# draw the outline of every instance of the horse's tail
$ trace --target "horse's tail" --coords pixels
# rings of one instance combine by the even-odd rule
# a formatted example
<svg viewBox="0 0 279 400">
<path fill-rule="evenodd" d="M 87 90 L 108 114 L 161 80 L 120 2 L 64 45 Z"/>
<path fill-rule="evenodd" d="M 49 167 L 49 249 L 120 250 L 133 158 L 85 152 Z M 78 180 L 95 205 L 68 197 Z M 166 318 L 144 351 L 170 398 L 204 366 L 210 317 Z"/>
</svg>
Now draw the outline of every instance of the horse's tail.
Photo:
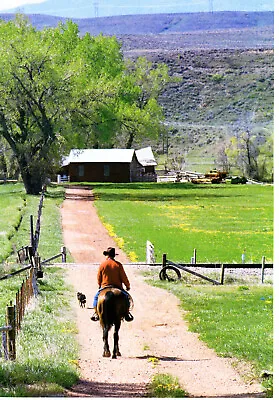
<svg viewBox="0 0 279 400">
<path fill-rule="evenodd" d="M 103 309 L 102 318 L 105 325 L 111 327 L 115 322 L 116 310 L 116 306 L 115 295 L 112 291 L 108 291 L 107 293 L 106 291 L 105 297 L 103 303 Z"/>
<path fill-rule="evenodd" d="M 121 323 L 120 322 L 125 316 L 128 310 L 127 302 L 125 294 L 122 293 L 121 290 L 113 288 L 106 291 L 103 296 L 99 295 L 101 297 L 98 302 L 98 313 L 100 317 L 100 322 L 102 326 L 106 326 L 109 330 L 113 325 Z"/>
</svg>

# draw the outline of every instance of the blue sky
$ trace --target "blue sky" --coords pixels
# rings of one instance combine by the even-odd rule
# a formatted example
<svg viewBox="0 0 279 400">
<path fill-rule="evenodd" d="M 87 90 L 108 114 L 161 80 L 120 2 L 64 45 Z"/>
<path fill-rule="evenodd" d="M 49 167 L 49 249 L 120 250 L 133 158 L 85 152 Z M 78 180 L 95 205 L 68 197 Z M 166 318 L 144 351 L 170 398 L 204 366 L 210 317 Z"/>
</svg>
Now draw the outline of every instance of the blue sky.
<svg viewBox="0 0 279 400">
<path fill-rule="evenodd" d="M 274 4 L 273 0 L 0 0 L 0 12 L 40 13 L 75 18 L 116 15 L 162 13 L 199 12 L 212 10 L 217 11 L 269 11 L 274 9 Z"/>
</svg>

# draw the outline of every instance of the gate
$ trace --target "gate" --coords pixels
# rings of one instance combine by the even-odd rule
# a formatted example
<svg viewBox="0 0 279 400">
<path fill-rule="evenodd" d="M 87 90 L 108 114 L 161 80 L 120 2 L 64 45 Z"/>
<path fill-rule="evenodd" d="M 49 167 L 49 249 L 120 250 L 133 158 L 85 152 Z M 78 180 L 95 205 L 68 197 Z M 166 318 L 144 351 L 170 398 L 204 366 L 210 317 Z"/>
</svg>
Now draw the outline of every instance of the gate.
<svg viewBox="0 0 279 400">
<path fill-rule="evenodd" d="M 261 264 L 234 264 L 216 263 L 212 264 L 208 263 L 205 264 L 201 263 L 196 263 L 196 253 L 194 253 L 193 262 L 188 264 L 175 263 L 167 259 L 166 254 L 163 254 L 162 264 L 162 268 L 159 273 L 160 280 L 165 280 L 172 281 L 181 279 L 181 270 L 191 274 L 216 285 L 224 285 L 225 270 L 228 269 L 255 269 L 259 270 L 260 274 L 260 282 L 264 284 L 265 270 L 268 269 L 273 269 L 273 264 L 268 264 L 265 262 L 265 258 L 263 255 Z M 190 267 L 194 267 L 215 269 L 218 268 L 220 269 L 220 282 L 207 276 L 190 269 Z"/>
<path fill-rule="evenodd" d="M 176 278 L 180 280 L 181 279 L 181 275 L 180 270 L 182 270 L 200 278 L 210 282 L 216 285 L 221 285 L 222 283 L 206 276 L 189 269 L 187 266 L 175 263 L 166 259 L 166 254 L 163 254 L 163 257 L 162 268 L 159 274 L 160 279 L 163 280 L 168 280 L 170 281 L 175 279 L 170 276 L 170 271 L 174 272 L 176 274 Z M 215 268 L 218 265 L 214 264 Z"/>
</svg>

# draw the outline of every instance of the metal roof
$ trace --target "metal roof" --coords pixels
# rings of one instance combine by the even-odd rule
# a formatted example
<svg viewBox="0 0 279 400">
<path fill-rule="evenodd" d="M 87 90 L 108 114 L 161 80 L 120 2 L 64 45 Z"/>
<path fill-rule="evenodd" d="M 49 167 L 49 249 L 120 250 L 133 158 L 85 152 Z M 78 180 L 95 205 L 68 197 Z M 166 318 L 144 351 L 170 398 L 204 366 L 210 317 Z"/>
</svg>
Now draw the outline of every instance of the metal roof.
<svg viewBox="0 0 279 400">
<path fill-rule="evenodd" d="M 81 149 L 83 150 L 77 149 L 72 149 L 69 155 L 63 164 L 64 166 L 73 163 L 88 163 L 92 162 L 96 163 L 100 162 L 115 163 L 113 162 L 127 163 L 131 163 L 134 152 L 134 149 Z"/>
<path fill-rule="evenodd" d="M 143 149 L 138 150 L 130 149 L 72 149 L 68 157 L 63 161 L 63 166 L 66 166 L 72 163 L 131 163 L 134 153 L 136 153 L 136 156 L 140 164 L 144 166 L 153 165 L 157 165 L 152 152 L 151 147 L 148 147 Z"/>
<path fill-rule="evenodd" d="M 139 162 L 142 166 L 156 166 L 157 164 L 154 157 L 151 147 L 150 146 L 145 148 L 144 148 L 134 151 L 136 152 L 136 156 Z"/>
</svg>

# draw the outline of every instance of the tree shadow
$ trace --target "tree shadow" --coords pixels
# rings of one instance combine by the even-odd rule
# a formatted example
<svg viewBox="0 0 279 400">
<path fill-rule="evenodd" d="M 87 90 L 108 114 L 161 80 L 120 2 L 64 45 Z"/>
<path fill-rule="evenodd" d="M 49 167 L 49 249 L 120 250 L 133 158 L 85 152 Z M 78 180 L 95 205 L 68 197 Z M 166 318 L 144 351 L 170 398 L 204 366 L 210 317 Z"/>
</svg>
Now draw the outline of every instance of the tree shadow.
<svg viewBox="0 0 279 400">
<path fill-rule="evenodd" d="M 204 187 L 204 185 L 195 185 L 191 183 L 162 183 L 121 183 L 123 184 L 109 183 L 104 184 L 98 183 L 94 184 L 92 188 L 94 194 L 94 189 L 98 192 L 97 195 L 99 200 L 106 201 L 141 201 L 145 202 L 160 201 L 164 200 L 169 201 L 176 201 L 187 197 L 188 199 L 197 197 L 210 199 L 223 198 L 231 198 L 232 196 L 231 192 L 224 191 L 220 191 L 220 185 L 212 185 Z M 241 194 L 234 191 L 233 196 L 238 198 Z M 210 191 L 204 189 L 210 189 Z"/>
<path fill-rule="evenodd" d="M 144 383 L 123 383 L 103 382 L 99 382 L 89 381 L 84 379 L 80 379 L 70 390 L 66 392 L 66 397 L 109 397 L 118 398 L 141 397 L 146 397 L 147 389 L 147 385 Z M 118 372 L 121 374 L 121 371 Z"/>
</svg>

